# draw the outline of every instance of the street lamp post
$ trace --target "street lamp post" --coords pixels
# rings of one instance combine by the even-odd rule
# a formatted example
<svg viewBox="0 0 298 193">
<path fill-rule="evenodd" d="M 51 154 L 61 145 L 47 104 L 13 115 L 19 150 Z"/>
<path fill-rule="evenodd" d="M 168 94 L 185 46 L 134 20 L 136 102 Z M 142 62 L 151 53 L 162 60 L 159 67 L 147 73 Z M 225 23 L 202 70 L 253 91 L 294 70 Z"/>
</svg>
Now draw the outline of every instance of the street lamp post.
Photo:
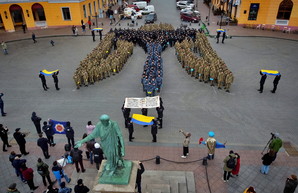
<svg viewBox="0 0 298 193">
<path fill-rule="evenodd" d="M 95 16 L 91 16 L 94 17 L 95 17 L 96 21 L 96 28 L 98 28 L 98 17 L 97 12 L 95 12 Z"/>
<path fill-rule="evenodd" d="M 210 23 L 210 12 L 211 8 L 210 1 L 209 2 L 209 8 L 208 19 L 208 23 L 207 23 L 209 27 Z"/>
</svg>

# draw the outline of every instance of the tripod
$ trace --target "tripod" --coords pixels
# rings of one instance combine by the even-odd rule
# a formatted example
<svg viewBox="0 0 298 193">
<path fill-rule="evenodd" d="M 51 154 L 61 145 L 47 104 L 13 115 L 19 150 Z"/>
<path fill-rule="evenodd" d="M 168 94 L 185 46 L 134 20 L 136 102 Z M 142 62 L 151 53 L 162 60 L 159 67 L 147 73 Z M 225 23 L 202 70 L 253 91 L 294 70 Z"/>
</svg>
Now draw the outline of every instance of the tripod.
<svg viewBox="0 0 298 193">
<path fill-rule="evenodd" d="M 270 139 L 267 143 L 262 152 L 261 151 L 262 156 L 264 152 L 268 146 L 274 138 L 275 137 L 273 133 L 271 133 L 272 137 Z"/>
</svg>

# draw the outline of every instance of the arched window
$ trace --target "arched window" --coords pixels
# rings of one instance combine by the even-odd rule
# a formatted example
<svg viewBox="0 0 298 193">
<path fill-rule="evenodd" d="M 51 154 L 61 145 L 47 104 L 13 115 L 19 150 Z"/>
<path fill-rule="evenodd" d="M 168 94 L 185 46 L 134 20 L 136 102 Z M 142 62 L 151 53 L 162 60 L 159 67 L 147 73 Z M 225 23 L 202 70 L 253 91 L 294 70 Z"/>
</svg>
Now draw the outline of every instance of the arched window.
<svg viewBox="0 0 298 193">
<path fill-rule="evenodd" d="M 281 19 L 288 20 L 290 19 L 291 12 L 293 7 L 293 2 L 290 0 L 284 0 L 280 3 L 278 12 L 277 17 L 277 19 Z"/>
</svg>

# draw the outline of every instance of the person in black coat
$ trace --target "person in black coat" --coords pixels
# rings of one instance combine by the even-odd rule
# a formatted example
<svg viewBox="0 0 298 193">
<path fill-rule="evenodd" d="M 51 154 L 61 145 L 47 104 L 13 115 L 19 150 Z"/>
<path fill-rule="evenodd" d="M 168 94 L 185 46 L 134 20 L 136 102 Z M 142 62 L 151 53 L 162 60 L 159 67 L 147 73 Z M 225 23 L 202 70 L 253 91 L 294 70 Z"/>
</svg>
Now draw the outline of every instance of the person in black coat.
<svg viewBox="0 0 298 193">
<path fill-rule="evenodd" d="M 41 124 L 40 123 L 42 119 L 36 115 L 36 112 L 32 112 L 32 116 L 31 119 L 34 124 L 36 128 L 36 130 L 38 134 L 41 133 L 42 133 L 41 128 Z"/>
<path fill-rule="evenodd" d="M 9 147 L 11 147 L 11 145 L 9 145 L 8 140 L 8 136 L 7 132 L 8 134 L 8 130 L 7 126 L 5 129 L 1 123 L 0 125 L 0 136 L 3 142 L 3 152 L 4 152 L 8 151 L 6 150 L 6 146 Z"/>
<path fill-rule="evenodd" d="M 262 73 L 260 70 L 260 75 L 262 76 L 260 82 L 260 89 L 258 90 L 261 94 L 263 91 L 263 86 L 267 77 L 267 75 Z"/>
<path fill-rule="evenodd" d="M 13 135 L 15 139 L 19 146 L 20 152 L 24 155 L 30 154 L 28 153 L 30 152 L 26 152 L 26 142 L 25 137 L 26 135 L 20 132 L 20 129 L 22 128 L 17 128 L 15 131 L 15 133 Z"/>
<path fill-rule="evenodd" d="M 88 187 L 83 184 L 83 180 L 81 179 L 80 178 L 77 182 L 77 184 L 74 188 L 74 192 L 77 193 L 88 193 L 90 190 Z"/>
<path fill-rule="evenodd" d="M 226 37 L 226 32 L 224 31 L 223 33 L 222 42 L 224 45 L 224 41 Z"/>
<path fill-rule="evenodd" d="M 52 74 L 52 78 L 53 77 L 56 90 L 60 90 L 60 88 L 58 86 L 58 77 L 59 71 L 55 72 Z"/>
<path fill-rule="evenodd" d="M 43 128 L 42 126 L 43 133 L 44 131 L 46 135 L 49 142 L 50 146 L 55 146 L 54 139 L 53 134 L 54 136 L 54 132 L 52 128 L 51 129 L 51 125 L 48 125 L 46 121 L 43 122 Z"/>
<path fill-rule="evenodd" d="M 128 128 L 129 136 L 129 140 L 131 143 L 134 138 L 133 135 L 134 130 L 133 121 L 132 123 L 131 118 L 129 118 L 128 121 Z"/>
<path fill-rule="evenodd" d="M 128 126 L 128 121 L 129 123 L 128 119 L 130 115 L 131 109 L 129 108 L 125 108 L 124 106 L 124 102 L 123 105 L 121 109 L 122 110 L 125 121 L 125 128 L 129 127 Z"/>
<path fill-rule="evenodd" d="M 3 103 L 2 96 L 5 94 L 1 93 L 0 94 L 0 106 L 1 114 L 2 116 L 6 116 L 6 113 L 4 111 L 4 101 Z"/>
<path fill-rule="evenodd" d="M 83 153 L 80 149 L 76 148 L 75 148 L 70 151 L 70 155 L 72 158 L 76 168 L 77 173 L 78 172 L 80 172 L 79 165 L 78 167 L 79 163 L 82 170 L 83 174 L 85 172 L 84 165 L 83 167 L 83 162 L 82 157 L 83 159 L 82 153 Z"/>
<path fill-rule="evenodd" d="M 142 115 L 147 116 L 148 112 L 148 109 L 147 108 L 143 108 L 141 109 Z M 149 125 L 145 125 L 142 127 L 147 127 Z"/>
<path fill-rule="evenodd" d="M 142 163 L 142 162 L 139 161 L 139 167 L 137 171 L 136 184 L 137 189 L 138 187 L 138 193 L 139 193 L 143 192 L 141 190 L 141 184 L 142 174 L 144 173 L 145 169 Z"/>
<path fill-rule="evenodd" d="M 164 108 L 161 104 L 159 108 L 158 106 L 156 109 L 158 114 L 158 118 L 157 118 L 159 122 L 159 128 L 161 129 L 163 126 L 163 114 Z"/>
<path fill-rule="evenodd" d="M 157 142 L 156 138 L 157 134 L 157 129 L 158 131 L 157 126 L 157 120 L 154 119 L 153 121 L 153 125 L 151 127 L 151 133 L 153 138 L 152 142 Z"/>
<path fill-rule="evenodd" d="M 73 149 L 75 145 L 74 140 L 74 131 L 70 124 L 69 120 L 66 124 L 65 130 L 67 139 L 68 139 L 68 143 L 71 148 L 72 145 Z"/>
<path fill-rule="evenodd" d="M 45 157 L 45 159 L 51 158 L 50 157 L 48 150 L 48 143 L 49 143 L 48 139 L 44 138 L 42 133 L 39 134 L 39 139 L 37 140 L 37 144 L 42 150 Z"/>
<path fill-rule="evenodd" d="M 217 42 L 215 43 L 219 43 L 219 40 L 221 32 L 219 31 L 218 31 L 216 36 Z"/>
<path fill-rule="evenodd" d="M 39 78 L 41 79 L 43 88 L 46 92 L 48 88 L 49 90 L 49 88 L 46 83 L 46 79 L 44 75 L 43 73 L 42 75 L 42 71 L 40 71 Z"/>
<path fill-rule="evenodd" d="M 284 191 L 283 193 L 294 193 L 296 189 L 298 183 L 297 176 L 295 175 L 291 175 L 291 176 L 287 178 L 285 186 Z"/>
<path fill-rule="evenodd" d="M 277 86 L 281 77 L 281 75 L 277 75 L 274 80 L 273 83 L 273 90 L 270 92 L 274 93 L 275 93 L 275 92 L 277 88 Z"/>
<path fill-rule="evenodd" d="M 96 163 L 96 167 L 98 171 L 99 169 L 99 167 L 101 163 L 104 158 L 103 156 L 103 152 L 101 148 L 100 149 L 100 145 L 99 143 L 95 143 L 94 146 L 93 152 L 94 158 L 94 162 Z"/>
</svg>

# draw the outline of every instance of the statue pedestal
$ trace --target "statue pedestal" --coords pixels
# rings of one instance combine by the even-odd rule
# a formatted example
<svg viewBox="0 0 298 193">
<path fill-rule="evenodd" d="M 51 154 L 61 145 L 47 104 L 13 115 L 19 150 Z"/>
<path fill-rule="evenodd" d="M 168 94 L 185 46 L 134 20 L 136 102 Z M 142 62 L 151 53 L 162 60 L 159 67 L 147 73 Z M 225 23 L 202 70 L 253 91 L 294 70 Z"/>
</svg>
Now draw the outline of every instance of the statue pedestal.
<svg viewBox="0 0 298 193">
<path fill-rule="evenodd" d="M 101 164 L 100 169 L 96 178 L 95 185 L 94 183 L 93 191 L 96 193 L 135 193 L 135 185 L 138 167 L 138 161 L 132 161 L 132 167 L 130 175 L 129 182 L 127 185 L 107 184 L 100 183 L 100 181 L 106 181 L 102 179 L 101 180 L 101 176 L 106 160 L 103 160 Z"/>
</svg>

